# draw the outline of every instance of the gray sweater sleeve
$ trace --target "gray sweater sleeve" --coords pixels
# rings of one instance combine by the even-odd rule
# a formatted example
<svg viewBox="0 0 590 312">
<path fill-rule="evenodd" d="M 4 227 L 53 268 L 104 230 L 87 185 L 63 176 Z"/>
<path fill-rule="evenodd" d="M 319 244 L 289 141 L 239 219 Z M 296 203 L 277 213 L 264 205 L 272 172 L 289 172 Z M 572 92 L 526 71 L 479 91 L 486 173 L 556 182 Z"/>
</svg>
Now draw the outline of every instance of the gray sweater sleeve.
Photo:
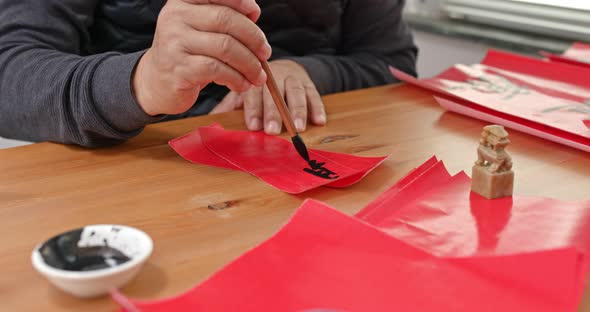
<svg viewBox="0 0 590 312">
<path fill-rule="evenodd" d="M 288 58 L 296 61 L 306 69 L 321 94 L 326 94 L 380 85 L 395 82 L 394 77 L 389 73 L 388 65 L 393 66 L 409 74 L 416 76 L 415 64 L 417 53 L 410 30 L 402 20 L 402 12 L 405 0 L 347 0 L 342 19 L 342 41 L 337 55 L 323 55 L 319 54 Z"/>
<path fill-rule="evenodd" d="M 146 124 L 157 119 L 144 113 L 137 103 L 132 92 L 131 75 L 142 52 L 129 54 L 107 53 L 81 57 L 83 45 L 90 40 L 88 29 L 91 24 L 97 0 L 0 0 L 0 136 L 16 139 L 34 141 L 50 141 L 87 146 L 98 146 L 118 143 L 137 135 Z"/>
</svg>

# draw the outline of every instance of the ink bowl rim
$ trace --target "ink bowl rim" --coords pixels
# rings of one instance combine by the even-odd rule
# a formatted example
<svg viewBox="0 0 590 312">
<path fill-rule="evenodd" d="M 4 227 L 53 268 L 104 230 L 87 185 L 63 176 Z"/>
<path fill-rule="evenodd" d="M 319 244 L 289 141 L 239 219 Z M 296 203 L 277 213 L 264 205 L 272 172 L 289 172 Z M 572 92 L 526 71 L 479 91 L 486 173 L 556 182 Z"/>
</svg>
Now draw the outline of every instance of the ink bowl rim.
<svg viewBox="0 0 590 312">
<path fill-rule="evenodd" d="M 137 266 L 141 266 L 151 255 L 153 251 L 153 241 L 149 235 L 143 231 L 133 227 L 129 226 L 114 224 L 90 224 L 75 229 L 67 230 L 55 235 L 39 244 L 33 250 L 31 256 L 31 260 L 34 268 L 41 274 L 51 278 L 63 278 L 71 280 L 82 280 L 105 277 L 120 274 Z M 116 227 L 128 230 L 138 237 L 146 242 L 146 247 L 141 254 L 124 263 L 111 267 L 88 271 L 73 271 L 56 268 L 46 263 L 41 254 L 40 249 L 44 244 L 53 238 L 70 232 L 82 229 L 86 227 L 104 227 Z"/>
</svg>

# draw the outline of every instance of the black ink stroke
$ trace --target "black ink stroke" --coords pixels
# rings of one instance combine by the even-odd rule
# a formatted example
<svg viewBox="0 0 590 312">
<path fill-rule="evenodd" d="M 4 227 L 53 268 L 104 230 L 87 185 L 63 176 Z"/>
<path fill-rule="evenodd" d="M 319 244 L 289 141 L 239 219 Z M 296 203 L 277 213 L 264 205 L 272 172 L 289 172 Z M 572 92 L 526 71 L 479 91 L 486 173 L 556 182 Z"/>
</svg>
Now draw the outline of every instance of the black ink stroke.
<svg viewBox="0 0 590 312">
<path fill-rule="evenodd" d="M 339 178 L 338 174 L 324 167 L 325 163 L 324 161 L 320 163 L 315 160 L 310 160 L 307 164 L 311 167 L 302 169 L 306 172 L 318 177 L 325 179 L 330 179 L 330 180 Z"/>
</svg>

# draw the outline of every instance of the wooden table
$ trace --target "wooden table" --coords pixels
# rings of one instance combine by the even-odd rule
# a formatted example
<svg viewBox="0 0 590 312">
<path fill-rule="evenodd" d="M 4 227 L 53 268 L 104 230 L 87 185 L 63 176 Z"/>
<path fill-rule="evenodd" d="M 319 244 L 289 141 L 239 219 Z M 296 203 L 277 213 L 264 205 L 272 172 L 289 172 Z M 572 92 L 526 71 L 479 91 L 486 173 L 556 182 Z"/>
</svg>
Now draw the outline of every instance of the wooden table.
<svg viewBox="0 0 590 312">
<path fill-rule="evenodd" d="M 155 250 L 148 263 L 135 280 L 122 291 L 133 298 L 155 298 L 175 295 L 190 288 L 245 251 L 266 239 L 282 225 L 305 198 L 314 198 L 353 214 L 412 169 L 435 154 L 454 172 L 471 169 L 483 122 L 442 111 L 428 93 L 410 86 L 397 85 L 364 90 L 324 97 L 330 119 L 327 127 L 311 127 L 304 135 L 305 141 L 314 148 L 367 156 L 392 154 L 391 158 L 355 186 L 344 189 L 321 188 L 298 196 L 288 195 L 245 173 L 189 164 L 166 145 L 168 140 L 215 121 L 230 129 L 245 129 L 241 112 L 237 112 L 151 125 L 139 136 L 120 146 L 95 150 L 45 143 L 0 151 L 0 309 L 7 311 L 74 311 L 113 310 L 117 306 L 108 299 L 79 300 L 60 293 L 34 271 L 30 263 L 30 253 L 37 243 L 57 233 L 87 224 L 108 223 L 125 224 L 143 229 L 154 239 Z M 516 193 L 549 196 L 567 200 L 590 198 L 590 154 L 513 131 L 510 152 L 516 165 Z M 227 202 L 226 209 L 214 210 L 207 207 Z M 585 304 L 585 311 L 590 311 L 590 305 Z"/>
</svg>

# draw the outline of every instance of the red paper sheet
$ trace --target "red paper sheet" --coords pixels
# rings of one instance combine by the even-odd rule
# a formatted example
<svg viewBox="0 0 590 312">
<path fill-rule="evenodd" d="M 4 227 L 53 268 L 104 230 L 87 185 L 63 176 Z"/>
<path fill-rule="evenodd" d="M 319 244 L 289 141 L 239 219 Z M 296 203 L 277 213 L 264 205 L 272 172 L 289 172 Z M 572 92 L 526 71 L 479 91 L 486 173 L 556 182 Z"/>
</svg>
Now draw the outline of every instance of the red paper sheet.
<svg viewBox="0 0 590 312">
<path fill-rule="evenodd" d="M 433 165 L 432 160 L 421 167 L 423 172 L 418 176 L 410 173 L 411 184 L 403 181 L 404 189 L 394 185 L 378 199 L 362 210 L 357 216 L 395 237 L 438 256 L 453 257 L 481 255 L 502 255 L 570 247 L 574 247 L 586 253 L 590 253 L 590 201 L 571 202 L 539 197 L 516 196 L 492 200 L 488 200 L 470 191 L 470 178 L 463 172 L 451 177 L 440 161 Z M 408 196 L 412 200 L 397 200 Z"/>
<path fill-rule="evenodd" d="M 550 61 L 565 63 L 578 66 L 586 67 L 590 67 L 590 45 L 585 43 L 575 42 L 572 46 L 561 55 L 558 55 L 546 52 L 541 52 L 542 55 L 547 57 Z"/>
<path fill-rule="evenodd" d="M 356 217 L 361 219 L 369 223 L 374 224 L 387 217 L 391 214 L 393 209 L 404 206 L 420 197 L 421 194 L 436 185 L 445 183 L 452 177 L 444 167 L 443 163 L 437 160 L 434 156 L 421 166 L 412 171 L 405 177 L 398 182 L 356 214 Z"/>
<path fill-rule="evenodd" d="M 544 138 L 585 150 L 590 150 L 590 131 L 583 121 L 590 117 L 590 84 L 586 77 L 590 76 L 590 69 L 582 69 L 572 65 L 551 63 L 512 54 L 495 51 L 490 51 L 482 63 L 468 66 L 458 65 L 433 78 L 419 80 L 392 68 L 392 73 L 399 79 L 433 91 L 443 100 L 467 107 L 467 110 L 453 109 L 453 111 L 481 119 L 484 116 L 495 116 L 498 123 L 508 127 L 518 124 L 523 125 L 518 130 L 531 129 L 528 133 L 538 135 L 540 131 L 550 135 Z"/>
<path fill-rule="evenodd" d="M 590 63 L 590 44 L 579 42 L 574 42 L 572 46 L 564 54 L 564 56 L 576 59 L 583 62 Z"/>
<path fill-rule="evenodd" d="M 245 311 L 308 311 L 322 309 L 336 311 L 404 311 L 471 312 L 475 311 L 562 312 L 575 311 L 581 291 L 585 265 L 584 257 L 572 248 L 512 256 L 465 259 L 440 259 L 395 239 L 367 224 L 314 201 L 306 201 L 287 225 L 271 238 L 239 258 L 193 289 L 177 297 L 153 302 L 141 302 L 114 296 L 125 306 L 144 311 Z"/>
<path fill-rule="evenodd" d="M 291 142 L 285 140 L 278 137 L 268 136 L 262 132 L 232 131 L 224 130 L 219 124 L 208 127 L 203 127 L 170 142 L 171 147 L 184 158 L 195 163 L 248 172 L 275 187 L 288 193 L 297 194 L 322 186 L 339 187 L 347 187 L 359 181 L 388 157 L 362 157 L 310 149 L 310 158 L 320 163 L 325 163 L 324 167 L 334 172 L 329 179 L 316 176 L 303 169 L 311 169 L 309 164 L 298 155 Z"/>
<path fill-rule="evenodd" d="M 564 132 L 516 118 L 509 115 L 478 108 L 479 107 L 469 104 L 459 104 L 458 102 L 434 96 L 435 100 L 446 110 L 478 119 L 494 124 L 499 124 L 512 129 L 526 133 L 551 141 L 575 148 L 583 151 L 590 152 L 590 146 L 583 140 Z"/>
</svg>

